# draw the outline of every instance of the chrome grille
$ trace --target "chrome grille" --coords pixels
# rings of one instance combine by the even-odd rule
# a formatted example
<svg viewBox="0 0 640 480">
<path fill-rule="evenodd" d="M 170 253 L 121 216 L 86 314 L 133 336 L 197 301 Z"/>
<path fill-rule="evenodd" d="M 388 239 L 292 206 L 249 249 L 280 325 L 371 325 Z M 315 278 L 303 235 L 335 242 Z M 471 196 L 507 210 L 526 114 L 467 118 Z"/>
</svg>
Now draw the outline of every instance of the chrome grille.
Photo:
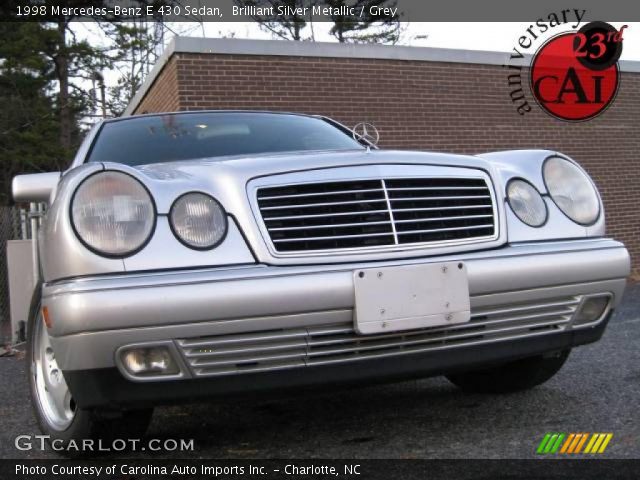
<svg viewBox="0 0 640 480">
<path fill-rule="evenodd" d="M 458 347 L 547 334 L 562 330 L 571 320 L 581 300 L 581 296 L 568 296 L 525 303 L 472 308 L 471 322 L 449 326 L 374 335 L 359 336 L 349 323 L 205 337 L 177 340 L 178 346 L 195 376 L 216 376 L 347 362 Z"/>
<path fill-rule="evenodd" d="M 257 192 L 258 206 L 268 233 L 276 251 L 287 252 L 329 250 L 457 241 L 491 238 L 495 233 L 494 207 L 489 186 L 483 178 L 397 178 L 301 184 L 259 188 Z"/>
</svg>

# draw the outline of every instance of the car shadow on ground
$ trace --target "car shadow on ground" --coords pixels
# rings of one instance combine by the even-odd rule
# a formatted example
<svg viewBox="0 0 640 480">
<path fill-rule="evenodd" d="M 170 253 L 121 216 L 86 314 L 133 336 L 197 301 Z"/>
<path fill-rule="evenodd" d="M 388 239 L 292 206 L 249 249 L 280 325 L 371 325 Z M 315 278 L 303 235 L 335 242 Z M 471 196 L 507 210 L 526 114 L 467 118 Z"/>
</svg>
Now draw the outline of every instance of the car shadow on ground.
<svg viewBox="0 0 640 480">
<path fill-rule="evenodd" d="M 430 450 L 425 443 L 426 438 L 456 438 L 456 432 L 461 433 L 460 440 L 468 430 L 483 431 L 491 421 L 492 429 L 509 428 L 537 428 L 541 422 L 528 416 L 532 403 L 547 405 L 576 403 L 572 395 L 559 389 L 542 386 L 532 390 L 505 395 L 475 394 L 464 393 L 441 377 L 345 390 L 334 393 L 308 393 L 288 399 L 228 401 L 157 409 L 147 436 L 160 439 L 173 438 L 194 439 L 196 450 L 209 456 L 224 458 L 233 457 L 261 458 L 284 457 L 314 458 L 365 457 L 396 457 L 394 451 L 403 443 L 405 453 L 417 449 L 423 454 Z M 388 449 L 391 441 L 400 443 Z M 547 419 L 554 422 L 553 413 Z"/>
</svg>

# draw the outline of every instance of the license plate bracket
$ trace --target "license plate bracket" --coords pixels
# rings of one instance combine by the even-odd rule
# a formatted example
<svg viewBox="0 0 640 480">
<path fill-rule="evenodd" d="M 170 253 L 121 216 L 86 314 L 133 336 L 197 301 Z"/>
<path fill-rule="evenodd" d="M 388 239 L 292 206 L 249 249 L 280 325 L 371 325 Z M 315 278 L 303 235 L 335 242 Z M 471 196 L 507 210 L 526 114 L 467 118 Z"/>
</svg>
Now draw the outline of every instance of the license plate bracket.
<svg viewBox="0 0 640 480">
<path fill-rule="evenodd" d="M 355 295 L 354 328 L 358 334 L 371 334 L 449 325 L 470 321 L 470 306 L 467 269 L 463 262 L 440 262 L 427 264 L 363 269 L 359 269 L 353 272 Z"/>
</svg>

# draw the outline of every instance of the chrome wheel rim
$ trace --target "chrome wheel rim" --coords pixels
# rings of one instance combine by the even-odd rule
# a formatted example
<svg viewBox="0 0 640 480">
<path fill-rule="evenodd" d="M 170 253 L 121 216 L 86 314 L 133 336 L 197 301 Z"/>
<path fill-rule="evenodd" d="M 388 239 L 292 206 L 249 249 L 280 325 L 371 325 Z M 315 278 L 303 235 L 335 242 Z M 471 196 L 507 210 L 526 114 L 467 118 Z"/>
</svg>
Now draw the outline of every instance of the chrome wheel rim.
<svg viewBox="0 0 640 480">
<path fill-rule="evenodd" d="M 76 407 L 63 375 L 59 367 L 49 340 L 49 336 L 41 315 L 39 315 L 34 326 L 31 365 L 31 371 L 38 407 L 48 425 L 58 431 L 65 430 L 74 419 Z"/>
</svg>

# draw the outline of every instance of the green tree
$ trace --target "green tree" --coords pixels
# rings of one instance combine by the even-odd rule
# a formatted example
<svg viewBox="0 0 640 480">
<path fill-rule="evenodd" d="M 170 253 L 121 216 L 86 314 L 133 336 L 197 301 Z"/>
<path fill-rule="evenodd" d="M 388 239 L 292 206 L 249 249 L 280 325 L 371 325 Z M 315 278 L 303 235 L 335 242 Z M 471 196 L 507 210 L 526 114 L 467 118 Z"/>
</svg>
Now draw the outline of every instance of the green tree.
<svg viewBox="0 0 640 480">
<path fill-rule="evenodd" d="M 46 22 L 0 22 L 0 34 L 4 40 L 0 44 L 0 157 L 4 168 L 0 174 L 0 203 L 6 204 L 10 198 L 10 180 L 16 173 L 62 170 L 67 167 L 84 133 L 82 122 L 99 111 L 112 115 L 119 115 L 141 84 L 153 60 L 150 56 L 159 42 L 158 35 L 149 33 L 155 30 L 146 23 L 103 21 L 96 23 L 103 29 L 104 37 L 98 46 L 77 37 L 75 20 L 66 16 Z M 116 67 L 120 72 L 118 84 L 110 90 L 108 97 L 99 99 L 87 86 L 102 78 L 102 72 Z"/>
<path fill-rule="evenodd" d="M 101 111 L 110 116 L 118 116 L 122 114 L 143 82 L 151 67 L 157 59 L 158 46 L 162 43 L 163 32 L 161 23 L 140 21 L 114 23 L 108 28 L 104 29 L 105 36 L 109 41 L 111 48 L 109 55 L 111 68 L 119 74 L 116 84 L 108 89 L 108 94 L 97 102 Z M 100 104 L 104 101 L 104 105 Z"/>
<path fill-rule="evenodd" d="M 61 169 L 67 162 L 67 153 L 60 145 L 60 132 L 59 113 L 52 91 L 52 83 L 55 78 L 54 65 L 42 54 L 50 40 L 50 32 L 38 23 L 15 23 L 1 22 L 0 27 L 0 35 L 6 40 L 0 43 L 0 158 L 2 162 L 2 168 L 0 172 L 0 204 L 6 204 L 10 199 L 10 183 L 13 176 L 18 173 L 57 170 Z"/>
<path fill-rule="evenodd" d="M 253 20 L 257 22 L 262 29 L 271 32 L 275 37 L 288 40 L 315 40 L 314 29 L 313 7 L 332 7 L 332 11 L 339 12 L 347 11 L 345 7 L 351 7 L 357 13 L 353 15 L 330 15 L 329 19 L 333 23 L 330 32 L 340 43 L 377 43 L 394 44 L 399 41 L 401 33 L 401 25 L 398 13 L 388 15 L 381 13 L 375 15 L 371 14 L 371 7 L 382 7 L 397 8 L 397 0 L 233 0 L 237 5 L 243 7 L 253 7 L 270 8 L 273 15 L 249 15 Z M 312 33 L 307 37 L 303 33 L 306 27 L 310 27 Z M 284 14 L 278 14 L 282 9 L 287 7 Z M 306 7 L 306 14 L 301 12 Z M 360 11 L 365 12 L 361 18 Z"/>
<path fill-rule="evenodd" d="M 397 8 L 397 0 L 322 0 L 327 6 L 337 9 L 344 7 L 354 7 L 355 15 L 330 15 L 333 23 L 330 33 L 341 43 L 373 43 L 396 44 L 400 38 L 401 30 L 399 14 L 388 15 L 380 14 L 375 15 L 371 14 L 371 6 Z M 363 17 L 358 16 L 360 11 L 364 12 Z"/>
<path fill-rule="evenodd" d="M 301 8 L 308 7 L 309 9 L 318 2 L 314 0 L 234 0 L 236 4 L 242 7 L 251 7 L 270 8 L 274 15 L 251 15 L 252 20 L 256 21 L 262 29 L 271 33 L 276 37 L 281 39 L 298 41 L 305 40 L 302 33 L 307 25 L 307 20 L 312 21 L 312 17 L 299 14 Z M 287 14 L 279 15 L 279 8 L 286 9 Z"/>
</svg>

